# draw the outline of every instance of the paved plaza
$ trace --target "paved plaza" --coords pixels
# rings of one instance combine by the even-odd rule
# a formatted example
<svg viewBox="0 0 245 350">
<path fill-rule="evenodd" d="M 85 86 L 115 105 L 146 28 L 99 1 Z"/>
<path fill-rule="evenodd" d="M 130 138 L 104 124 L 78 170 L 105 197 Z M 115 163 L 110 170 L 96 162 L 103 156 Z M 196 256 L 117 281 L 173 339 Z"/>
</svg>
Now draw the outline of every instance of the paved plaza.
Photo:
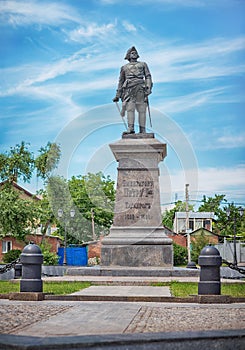
<svg viewBox="0 0 245 350">
<path fill-rule="evenodd" d="M 1 330 L 2 334 L 10 334 L 45 337 L 72 336 L 98 334 L 115 334 L 132 333 L 189 331 L 245 329 L 245 303 L 219 304 L 176 303 L 135 302 L 91 301 L 78 301 L 46 300 L 37 302 L 29 301 L 10 301 L 6 299 L 0 300 Z M 141 296 L 172 296 L 168 287 L 136 286 L 100 285 L 87 288 L 75 293 L 76 295 Z"/>
</svg>

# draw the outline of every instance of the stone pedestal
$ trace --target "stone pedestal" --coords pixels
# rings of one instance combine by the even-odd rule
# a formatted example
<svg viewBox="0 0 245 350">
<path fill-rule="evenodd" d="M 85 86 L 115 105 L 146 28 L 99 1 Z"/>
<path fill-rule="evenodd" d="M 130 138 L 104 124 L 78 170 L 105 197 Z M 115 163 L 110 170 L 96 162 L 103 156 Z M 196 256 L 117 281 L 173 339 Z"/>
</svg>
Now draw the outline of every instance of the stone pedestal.
<svg viewBox="0 0 245 350">
<path fill-rule="evenodd" d="M 108 236 L 102 240 L 101 261 L 102 265 L 107 266 L 121 266 L 140 267 L 144 266 L 155 267 L 172 267 L 173 263 L 172 240 L 166 236 L 161 221 L 160 196 L 159 185 L 159 171 L 158 164 L 166 157 L 166 145 L 160 142 L 154 138 L 154 134 L 135 134 L 131 135 L 124 135 L 122 139 L 109 145 L 118 163 L 117 191 L 114 212 L 114 220 Z"/>
</svg>

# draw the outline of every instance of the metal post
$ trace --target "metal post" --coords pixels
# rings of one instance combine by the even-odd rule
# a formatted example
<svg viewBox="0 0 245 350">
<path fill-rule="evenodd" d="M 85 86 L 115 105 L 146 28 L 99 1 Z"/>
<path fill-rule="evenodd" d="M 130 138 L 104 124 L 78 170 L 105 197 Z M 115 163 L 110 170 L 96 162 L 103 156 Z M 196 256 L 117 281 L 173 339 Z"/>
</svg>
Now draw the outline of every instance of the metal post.
<svg viewBox="0 0 245 350">
<path fill-rule="evenodd" d="M 192 262 L 191 261 L 191 256 L 190 241 L 190 230 L 187 230 L 187 242 L 188 256 L 188 263 Z"/>
<path fill-rule="evenodd" d="M 94 221 L 94 213 L 92 208 L 91 210 L 91 217 L 92 231 L 92 236 L 93 240 L 96 240 L 95 232 Z"/>
<path fill-rule="evenodd" d="M 236 215 L 234 215 L 234 238 L 233 242 L 234 246 L 234 262 L 233 260 L 234 266 L 237 266 L 237 258 L 236 243 Z"/>
<path fill-rule="evenodd" d="M 187 239 L 187 243 L 188 259 L 188 263 L 192 262 L 191 261 L 191 255 L 190 244 L 190 240 L 189 223 L 189 205 L 188 203 L 189 199 L 189 195 L 188 190 L 189 184 L 186 184 L 185 194 L 186 200 L 186 227 Z"/>
<path fill-rule="evenodd" d="M 67 244 L 66 239 L 66 222 L 65 225 L 65 233 L 64 248 L 64 256 L 63 265 L 67 265 L 67 257 L 66 252 L 67 254 L 66 249 Z"/>
<path fill-rule="evenodd" d="M 66 251 L 67 245 L 67 222 L 65 217 L 65 229 L 64 246 L 64 254 L 63 265 L 66 265 L 67 263 L 67 249 Z M 60 209 L 58 211 L 58 216 L 60 219 L 63 215 L 63 211 L 64 210 Z M 75 211 L 76 210 L 72 209 L 70 211 L 70 216 L 72 219 L 75 215 Z"/>
</svg>

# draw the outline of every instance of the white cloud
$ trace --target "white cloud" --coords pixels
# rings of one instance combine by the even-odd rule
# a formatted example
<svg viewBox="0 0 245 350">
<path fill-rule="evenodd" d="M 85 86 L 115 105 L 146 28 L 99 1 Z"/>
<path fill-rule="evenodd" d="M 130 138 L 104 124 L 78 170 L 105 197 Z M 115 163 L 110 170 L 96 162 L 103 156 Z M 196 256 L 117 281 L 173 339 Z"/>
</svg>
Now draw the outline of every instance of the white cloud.
<svg viewBox="0 0 245 350">
<path fill-rule="evenodd" d="M 154 2 L 151 0 L 134 0 L 133 2 L 129 2 L 126 6 L 136 6 L 140 4 L 141 6 L 146 5 L 152 5 L 150 6 L 157 5 L 164 5 L 166 6 L 158 9 L 161 10 L 165 10 L 174 9 L 177 7 L 200 7 L 215 6 L 223 4 L 224 5 L 229 5 L 229 0 L 223 0 L 221 3 L 220 0 L 184 0 L 186 1 L 180 0 L 155 0 Z M 104 5 L 116 5 L 120 3 L 124 3 L 126 1 L 122 0 L 100 0 L 100 3 Z"/>
<path fill-rule="evenodd" d="M 224 135 L 217 138 L 217 148 L 236 148 L 245 147 L 245 132 L 240 132 L 242 133 L 238 133 L 231 135 Z"/>
<path fill-rule="evenodd" d="M 103 38 L 105 36 L 110 35 L 114 32 L 115 28 L 115 24 L 111 23 L 108 24 L 98 25 L 96 23 L 92 23 L 85 26 L 79 27 L 80 28 L 74 30 L 69 33 L 69 36 L 72 41 L 75 41 L 84 43 L 84 40 L 90 40 L 95 38 L 95 37 L 99 38 Z"/>
<path fill-rule="evenodd" d="M 150 51 L 149 60 L 153 76 L 154 83 L 161 83 L 190 80 L 195 79 L 204 79 L 225 76 L 231 76 L 245 71 L 245 66 L 237 64 L 236 60 L 230 60 L 228 55 L 245 48 L 245 38 L 236 38 L 232 40 L 218 39 L 194 45 L 188 46 L 177 45 L 165 47 L 164 49 L 160 47 L 154 50 L 150 46 Z M 88 75 L 92 94 L 93 88 L 108 88 L 108 77 L 115 76 L 114 69 L 119 69 L 119 65 L 115 57 L 118 57 L 118 50 L 117 45 L 106 50 L 104 46 L 100 47 L 94 45 L 76 52 L 68 57 L 57 61 L 51 64 L 29 64 L 24 66 L 5 69 L 1 69 L 1 77 L 6 76 L 5 81 L 12 81 L 10 90 L 7 86 L 2 86 L 1 96 L 17 93 L 21 93 L 22 88 L 30 87 L 56 78 L 71 72 L 75 73 L 83 76 L 85 80 Z M 184 106 L 201 104 L 214 97 L 222 94 L 222 88 L 218 88 L 182 97 L 187 99 Z M 103 87 L 103 80 L 98 87 L 97 83 L 96 72 L 107 71 L 107 78 Z M 99 26 L 92 26 L 90 30 L 82 32 L 79 35 L 101 35 Z M 103 27 L 104 31 L 103 35 L 105 44 L 107 37 L 111 37 L 110 30 L 114 30 L 114 25 L 110 24 Z M 173 110 L 176 101 L 168 101 L 169 111 Z M 223 53 L 224 58 L 220 59 L 218 53 Z M 117 77 L 115 79 L 115 86 Z"/>
<path fill-rule="evenodd" d="M 206 168 L 198 168 L 198 187 L 194 186 L 191 181 L 189 181 L 190 199 L 194 201 L 202 199 L 203 195 L 209 196 L 213 196 L 216 194 L 225 194 L 228 201 L 233 201 L 243 203 L 245 202 L 245 165 L 241 165 L 237 167 L 218 168 L 214 167 Z M 173 195 L 177 194 L 179 200 L 185 200 L 184 193 L 186 178 L 184 170 L 173 171 L 169 170 L 169 179 L 166 180 L 166 174 L 162 174 L 160 177 L 160 183 L 162 202 L 164 204 L 174 201 Z M 171 184 L 168 188 L 166 182 Z"/>
<path fill-rule="evenodd" d="M 245 65 L 237 62 L 231 55 L 241 52 L 245 49 L 245 37 L 239 37 L 231 39 L 217 38 L 207 41 L 197 43 L 193 43 L 190 45 L 183 45 L 177 42 L 161 47 L 158 45 L 157 49 L 151 47 L 150 54 L 146 54 L 146 59 L 151 63 L 152 71 L 154 74 L 155 82 L 168 82 L 198 79 L 205 79 L 239 74 L 245 71 Z"/>
<path fill-rule="evenodd" d="M 194 108 L 199 107 L 206 104 L 217 103 L 227 103 L 234 102 L 234 97 L 227 98 L 227 96 L 222 96 L 227 90 L 228 92 L 228 87 L 217 87 L 219 88 L 209 89 L 180 96 L 170 99 L 163 100 L 159 100 L 159 102 L 156 107 L 161 110 L 167 113 L 178 113 L 187 111 Z"/>
<path fill-rule="evenodd" d="M 80 23 L 81 19 L 77 14 L 73 8 L 60 2 L 42 1 L 31 1 L 25 0 L 20 2 L 16 0 L 9 0 L 5 1 L 0 1 L 0 16 L 2 23 L 8 23 L 14 26 L 21 26 L 37 24 L 42 25 L 56 26 L 68 21 L 71 22 Z"/>
<path fill-rule="evenodd" d="M 136 32 L 137 30 L 135 26 L 127 21 L 123 21 L 122 23 L 124 27 L 126 30 L 126 31 L 131 32 Z"/>
<path fill-rule="evenodd" d="M 215 127 L 210 127 L 208 137 L 208 142 L 207 139 L 207 132 L 200 130 L 198 130 L 198 134 L 195 130 L 189 132 L 189 137 L 192 141 L 193 147 L 197 150 L 206 151 L 226 149 L 234 149 L 245 148 L 245 132 L 240 128 L 238 123 L 234 122 L 237 119 L 230 117 L 230 119 L 227 115 L 227 119 L 229 118 L 230 122 L 228 127 L 221 127 L 223 126 Z"/>
</svg>

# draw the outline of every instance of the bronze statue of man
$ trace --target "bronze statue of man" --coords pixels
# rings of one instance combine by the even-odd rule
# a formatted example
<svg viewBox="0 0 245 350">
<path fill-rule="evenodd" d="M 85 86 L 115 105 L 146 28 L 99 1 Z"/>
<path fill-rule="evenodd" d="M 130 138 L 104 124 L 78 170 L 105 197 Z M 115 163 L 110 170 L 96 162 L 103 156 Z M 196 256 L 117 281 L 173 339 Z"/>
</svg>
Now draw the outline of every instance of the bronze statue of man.
<svg viewBox="0 0 245 350">
<path fill-rule="evenodd" d="M 115 98 L 114 97 L 113 102 L 118 102 L 120 97 L 122 101 L 122 108 L 121 115 L 124 116 L 126 111 L 127 113 L 128 129 L 126 133 L 128 134 L 135 133 L 134 127 L 135 119 L 135 109 L 138 113 L 139 131 L 141 133 L 145 133 L 146 117 L 146 110 L 148 102 L 148 95 L 151 94 L 152 85 L 152 81 L 151 74 L 148 67 L 146 63 L 137 61 L 139 57 L 138 52 L 134 46 L 127 51 L 125 58 L 130 62 L 121 67 L 121 68 L 118 86 Z"/>
</svg>

